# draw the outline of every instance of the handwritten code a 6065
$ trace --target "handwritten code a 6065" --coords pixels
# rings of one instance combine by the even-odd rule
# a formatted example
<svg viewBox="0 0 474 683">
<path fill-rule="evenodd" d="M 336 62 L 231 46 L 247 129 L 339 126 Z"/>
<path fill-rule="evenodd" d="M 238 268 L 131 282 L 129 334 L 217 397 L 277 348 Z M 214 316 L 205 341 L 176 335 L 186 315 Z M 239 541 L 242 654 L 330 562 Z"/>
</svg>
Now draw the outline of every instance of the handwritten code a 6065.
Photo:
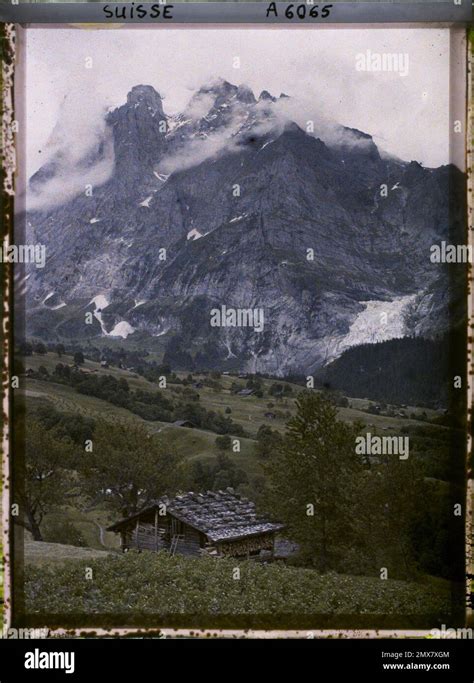
<svg viewBox="0 0 474 683">
<path fill-rule="evenodd" d="M 334 5 L 330 4 L 321 6 L 317 5 L 301 4 L 288 4 L 285 9 L 281 8 L 282 16 L 289 20 L 316 19 L 325 19 L 329 17 L 331 9 Z M 266 17 L 279 17 L 279 10 L 276 2 L 271 2 L 267 8 L 266 13 Z"/>
</svg>

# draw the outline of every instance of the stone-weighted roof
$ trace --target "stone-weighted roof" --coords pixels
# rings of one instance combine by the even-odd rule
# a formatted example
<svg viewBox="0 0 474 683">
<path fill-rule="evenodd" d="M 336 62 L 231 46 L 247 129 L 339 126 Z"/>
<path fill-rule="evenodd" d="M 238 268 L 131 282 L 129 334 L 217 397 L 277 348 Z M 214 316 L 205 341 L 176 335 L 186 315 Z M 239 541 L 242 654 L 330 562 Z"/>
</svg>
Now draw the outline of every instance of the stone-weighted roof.
<svg viewBox="0 0 474 683">
<path fill-rule="evenodd" d="M 117 531 L 123 524 L 165 503 L 167 512 L 177 519 L 204 533 L 213 542 L 218 542 L 236 540 L 246 537 L 279 531 L 284 528 L 282 524 L 271 522 L 256 514 L 254 502 L 235 493 L 233 489 L 229 488 L 224 491 L 207 491 L 203 493 L 186 492 L 171 498 L 166 497 L 156 501 L 145 510 L 112 526 L 108 530 Z"/>
</svg>

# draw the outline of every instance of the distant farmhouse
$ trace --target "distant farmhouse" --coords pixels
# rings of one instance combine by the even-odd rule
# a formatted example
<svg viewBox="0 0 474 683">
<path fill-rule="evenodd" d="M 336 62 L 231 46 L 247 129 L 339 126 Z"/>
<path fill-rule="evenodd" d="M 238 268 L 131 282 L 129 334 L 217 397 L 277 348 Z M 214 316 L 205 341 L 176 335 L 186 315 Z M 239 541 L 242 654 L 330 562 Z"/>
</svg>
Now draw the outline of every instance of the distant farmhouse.
<svg viewBox="0 0 474 683">
<path fill-rule="evenodd" d="M 229 488 L 224 491 L 208 491 L 204 493 L 187 492 L 172 498 L 163 497 L 138 513 L 120 521 L 109 527 L 108 531 L 119 533 L 121 538 L 121 546 L 124 551 L 131 548 L 156 551 L 166 549 L 172 554 L 180 554 L 192 556 L 200 556 L 204 555 L 255 558 L 262 555 L 273 559 L 275 544 L 275 534 L 283 529 L 283 524 L 271 522 L 257 515 L 254 503 L 235 493 L 233 489 Z"/>
</svg>

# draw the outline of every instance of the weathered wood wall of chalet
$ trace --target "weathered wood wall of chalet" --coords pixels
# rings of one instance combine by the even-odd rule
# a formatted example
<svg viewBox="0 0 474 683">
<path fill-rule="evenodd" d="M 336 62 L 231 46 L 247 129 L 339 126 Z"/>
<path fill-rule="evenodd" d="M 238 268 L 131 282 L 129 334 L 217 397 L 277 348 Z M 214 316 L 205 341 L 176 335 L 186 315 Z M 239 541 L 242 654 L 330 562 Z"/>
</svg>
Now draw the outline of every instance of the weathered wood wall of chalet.
<svg viewBox="0 0 474 683">
<path fill-rule="evenodd" d="M 159 550 L 167 546 L 166 545 L 164 537 L 160 532 L 160 528 L 156 534 L 155 526 L 151 524 L 141 524 L 136 527 L 132 533 L 132 538 L 133 546 L 140 549 L 153 550 Z"/>
<path fill-rule="evenodd" d="M 176 547 L 176 554 L 191 556 L 196 556 L 200 555 L 200 548 L 201 536 L 200 532 L 189 526 L 184 525 L 182 536 L 185 538 L 180 538 Z"/>
<path fill-rule="evenodd" d="M 150 513 L 131 523 L 121 534 L 122 543 L 122 547 L 157 551 L 168 547 L 167 541 L 168 521 L 166 517 L 155 513 Z"/>
<path fill-rule="evenodd" d="M 121 534 L 122 547 L 129 548 L 136 548 L 142 550 L 158 551 L 162 549 L 170 549 L 170 545 L 173 537 L 170 527 L 170 517 L 160 516 L 152 521 L 150 516 L 140 518 L 138 523 L 134 522 L 124 531 Z M 174 551 L 176 554 L 200 556 L 201 538 L 201 534 L 192 527 L 183 524 L 179 536 L 178 542 Z"/>
</svg>

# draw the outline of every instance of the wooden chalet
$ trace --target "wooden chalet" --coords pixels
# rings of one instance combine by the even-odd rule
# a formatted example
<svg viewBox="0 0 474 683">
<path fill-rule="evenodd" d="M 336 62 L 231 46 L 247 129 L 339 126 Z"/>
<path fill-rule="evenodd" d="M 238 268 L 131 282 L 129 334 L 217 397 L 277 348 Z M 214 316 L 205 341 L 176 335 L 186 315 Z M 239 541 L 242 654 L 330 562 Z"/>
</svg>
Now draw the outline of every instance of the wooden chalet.
<svg viewBox="0 0 474 683">
<path fill-rule="evenodd" d="M 224 491 L 208 491 L 204 493 L 187 492 L 172 498 L 163 497 L 138 513 L 109 526 L 108 531 L 120 533 L 122 550 L 134 549 L 157 551 L 165 549 L 172 553 L 194 556 L 204 555 L 255 558 L 262 556 L 273 557 L 276 533 L 283 529 L 283 525 L 271 522 L 257 515 L 254 503 L 235 493 L 230 487 Z"/>
</svg>

